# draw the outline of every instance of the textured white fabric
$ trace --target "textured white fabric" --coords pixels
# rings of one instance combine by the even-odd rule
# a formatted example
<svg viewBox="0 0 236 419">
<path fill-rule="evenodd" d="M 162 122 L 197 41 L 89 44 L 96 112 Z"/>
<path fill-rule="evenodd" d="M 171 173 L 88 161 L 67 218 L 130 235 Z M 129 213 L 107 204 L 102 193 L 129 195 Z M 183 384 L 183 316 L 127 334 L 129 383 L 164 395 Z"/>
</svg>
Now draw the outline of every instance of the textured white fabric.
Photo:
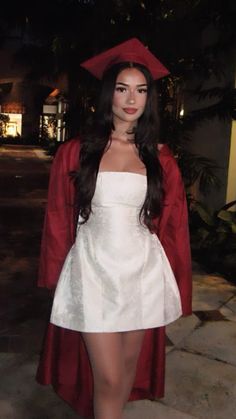
<svg viewBox="0 0 236 419">
<path fill-rule="evenodd" d="M 171 267 L 163 249 L 156 235 L 150 233 L 146 226 L 140 224 L 139 213 L 145 198 L 147 186 L 146 176 L 134 173 L 124 172 L 99 172 L 94 196 L 92 202 L 92 212 L 88 221 L 82 225 L 78 225 L 77 236 L 75 242 L 66 258 L 55 293 L 51 316 L 51 323 L 69 329 L 88 332 L 110 332 L 152 328 L 170 323 L 182 315 L 179 291 Z"/>
</svg>

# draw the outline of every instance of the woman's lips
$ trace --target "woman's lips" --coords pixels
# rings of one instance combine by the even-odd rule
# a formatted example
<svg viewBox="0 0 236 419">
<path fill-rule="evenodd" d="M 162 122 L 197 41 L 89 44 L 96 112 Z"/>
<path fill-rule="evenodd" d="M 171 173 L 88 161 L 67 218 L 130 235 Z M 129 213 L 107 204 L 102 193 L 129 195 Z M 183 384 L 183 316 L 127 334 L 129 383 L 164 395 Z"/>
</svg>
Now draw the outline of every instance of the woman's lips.
<svg viewBox="0 0 236 419">
<path fill-rule="evenodd" d="M 124 112 L 129 114 L 133 114 L 137 112 L 137 109 L 135 108 L 123 108 Z"/>
</svg>

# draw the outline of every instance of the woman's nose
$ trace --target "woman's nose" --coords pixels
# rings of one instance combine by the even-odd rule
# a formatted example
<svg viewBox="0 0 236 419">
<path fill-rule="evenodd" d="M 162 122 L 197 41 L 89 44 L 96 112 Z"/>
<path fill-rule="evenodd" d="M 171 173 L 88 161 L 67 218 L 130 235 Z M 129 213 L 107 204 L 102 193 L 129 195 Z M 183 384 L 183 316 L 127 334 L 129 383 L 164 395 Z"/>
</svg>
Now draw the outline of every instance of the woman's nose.
<svg viewBox="0 0 236 419">
<path fill-rule="evenodd" d="M 135 103 L 135 97 L 134 92 L 131 91 L 129 95 L 128 102 L 131 104 Z"/>
</svg>

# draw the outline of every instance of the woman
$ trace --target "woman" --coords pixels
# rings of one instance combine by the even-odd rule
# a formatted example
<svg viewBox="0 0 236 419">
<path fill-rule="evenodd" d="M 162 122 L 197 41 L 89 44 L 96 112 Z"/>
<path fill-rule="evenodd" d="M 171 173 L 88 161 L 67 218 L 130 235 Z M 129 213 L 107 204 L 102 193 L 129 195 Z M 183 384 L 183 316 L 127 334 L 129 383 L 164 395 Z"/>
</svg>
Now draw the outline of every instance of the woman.
<svg viewBox="0 0 236 419">
<path fill-rule="evenodd" d="M 91 372 L 87 378 L 90 363 L 93 380 L 93 406 L 95 419 L 121 419 L 124 406 L 131 394 L 132 399 L 157 397 L 163 394 L 164 326 L 179 317 L 191 313 L 191 276 L 186 205 L 183 187 L 177 166 L 169 152 L 164 146 L 158 153 L 157 138 L 157 105 L 153 80 L 169 73 L 156 58 L 135 38 L 81 64 L 97 77 L 103 77 L 100 99 L 92 127 L 82 140 L 78 158 L 78 140 L 73 140 L 61 147 L 53 164 L 50 182 L 48 207 L 42 243 L 40 285 L 56 288 L 49 327 L 38 373 L 38 380 L 43 384 L 52 383 L 56 391 L 80 413 L 88 414 L 91 409 Z M 68 179 L 68 172 L 77 172 L 76 188 Z M 146 371 L 140 369 L 136 375 L 137 361 Z M 75 207 L 79 216 L 77 225 Z M 69 349 L 70 359 L 66 356 Z"/>
</svg>

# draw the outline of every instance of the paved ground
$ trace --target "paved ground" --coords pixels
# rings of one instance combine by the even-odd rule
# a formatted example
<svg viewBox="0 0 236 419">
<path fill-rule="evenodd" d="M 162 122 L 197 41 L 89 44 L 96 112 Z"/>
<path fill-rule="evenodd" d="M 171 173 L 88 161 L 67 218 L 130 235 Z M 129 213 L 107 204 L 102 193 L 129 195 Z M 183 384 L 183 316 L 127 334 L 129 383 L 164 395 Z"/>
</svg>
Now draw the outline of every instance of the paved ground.
<svg viewBox="0 0 236 419">
<path fill-rule="evenodd" d="M 50 307 L 50 299 L 46 290 L 38 289 L 36 285 L 37 266 L 44 207 L 46 202 L 46 192 L 51 158 L 47 157 L 40 148 L 29 148 L 17 146 L 1 147 L 0 148 L 0 257 L 1 261 L 0 276 L 0 419 L 74 419 L 79 417 L 69 407 L 54 394 L 50 387 L 42 387 L 36 383 L 34 377 L 46 321 Z M 128 404 L 125 413 L 125 419 L 231 419 L 236 418 L 236 287 L 217 275 L 207 275 L 194 265 L 194 312 L 192 316 L 180 319 L 167 328 L 167 346 L 166 395 L 164 399 L 155 402 L 141 401 Z"/>
</svg>

